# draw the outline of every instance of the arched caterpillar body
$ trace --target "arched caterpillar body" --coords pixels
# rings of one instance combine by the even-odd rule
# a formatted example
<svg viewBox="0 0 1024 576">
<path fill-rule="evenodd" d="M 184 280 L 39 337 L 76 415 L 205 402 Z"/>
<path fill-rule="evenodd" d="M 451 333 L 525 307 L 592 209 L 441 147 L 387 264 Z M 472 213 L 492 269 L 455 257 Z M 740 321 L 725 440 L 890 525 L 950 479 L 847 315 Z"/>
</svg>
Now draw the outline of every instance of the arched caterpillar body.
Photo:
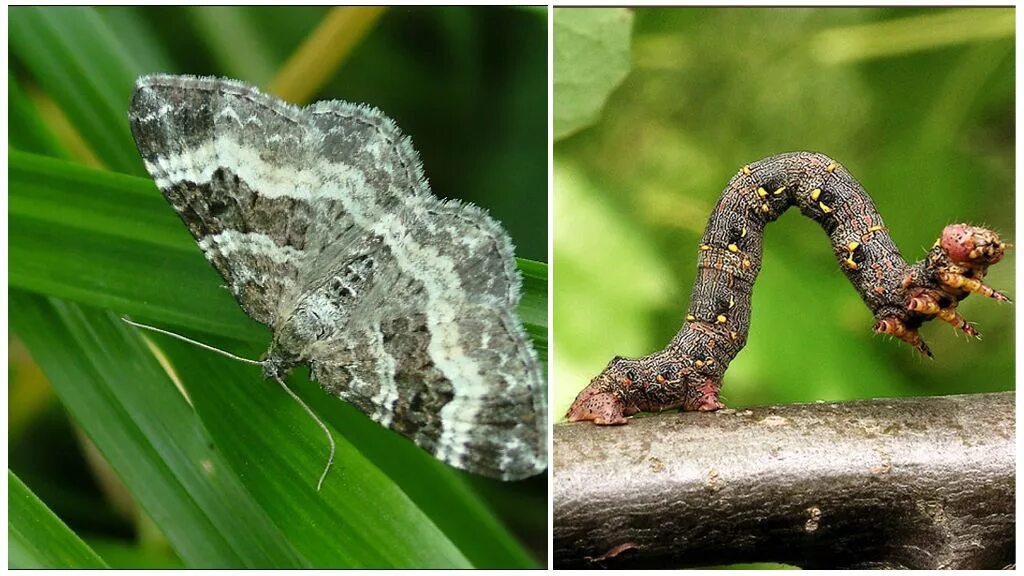
<svg viewBox="0 0 1024 576">
<path fill-rule="evenodd" d="M 982 282 L 988 267 L 1000 261 L 1007 246 L 993 231 L 964 224 L 948 225 L 924 259 L 911 265 L 905 262 L 868 194 L 847 170 L 822 153 L 796 152 L 773 156 L 743 167 L 727 186 L 712 213 L 699 246 L 697 278 L 682 328 L 664 350 L 636 359 L 617 357 L 580 393 L 566 415 L 570 421 L 592 420 L 597 424 L 625 424 L 627 416 L 640 411 L 657 411 L 677 407 L 687 410 L 711 411 L 724 407 L 717 396 L 725 370 L 744 345 L 750 324 L 752 287 L 760 269 L 764 226 L 778 218 L 788 207 L 796 205 L 803 214 L 818 222 L 829 236 L 839 265 L 875 316 L 874 331 L 894 335 L 928 356 L 932 355 L 916 329 L 936 316 L 975 337 L 978 333 L 956 312 L 957 303 L 973 291 L 1002 301 L 1008 299 Z"/>
</svg>

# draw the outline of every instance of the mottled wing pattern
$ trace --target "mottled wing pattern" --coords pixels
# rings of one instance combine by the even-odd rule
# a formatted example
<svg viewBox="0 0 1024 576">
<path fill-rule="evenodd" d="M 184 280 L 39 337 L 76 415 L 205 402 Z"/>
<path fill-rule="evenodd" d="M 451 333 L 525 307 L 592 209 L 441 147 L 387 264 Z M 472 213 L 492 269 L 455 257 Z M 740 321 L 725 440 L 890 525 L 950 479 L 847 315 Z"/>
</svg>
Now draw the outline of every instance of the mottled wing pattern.
<svg viewBox="0 0 1024 576">
<path fill-rule="evenodd" d="M 246 312 L 257 321 L 273 326 L 284 317 L 294 301 L 300 273 L 307 265 L 308 228 L 313 219 L 312 206 L 297 199 L 298 193 L 274 194 L 286 186 L 297 192 L 316 185 L 312 178 L 284 181 L 278 166 L 302 166 L 310 161 L 308 129 L 299 110 L 263 95 L 243 84 L 223 79 L 160 75 L 141 78 L 136 85 L 129 114 L 133 135 L 147 168 L 165 197 L 171 203 Z"/>
<path fill-rule="evenodd" d="M 267 357 L 284 365 L 307 362 L 322 387 L 359 407 L 373 419 L 405 435 L 443 461 L 479 474 L 508 479 L 528 477 L 546 468 L 546 398 L 540 366 L 516 313 L 521 288 L 511 242 L 499 224 L 475 207 L 438 199 L 429 192 L 416 151 L 391 120 L 372 108 L 340 102 L 321 102 L 301 111 L 233 81 L 160 76 L 140 80 L 131 112 L 133 131 L 151 173 L 249 314 L 274 328 L 274 342 Z"/>
<path fill-rule="evenodd" d="M 338 173 L 320 193 L 338 197 L 359 230 L 365 230 L 363 258 L 357 261 L 363 273 L 352 278 L 352 251 L 340 258 L 330 246 L 315 268 L 318 272 L 304 290 L 312 298 L 346 285 L 354 296 L 347 308 L 346 328 L 317 341 L 310 353 L 313 375 L 325 388 L 360 407 L 375 420 L 402 433 L 443 461 L 467 470 L 512 480 L 536 474 L 546 467 L 546 398 L 540 366 L 516 313 L 521 282 L 509 238 L 499 224 L 475 207 L 440 200 L 429 192 L 413 147 L 392 122 L 375 110 L 326 101 L 308 109 L 314 127 L 323 135 L 320 157 Z"/>
</svg>

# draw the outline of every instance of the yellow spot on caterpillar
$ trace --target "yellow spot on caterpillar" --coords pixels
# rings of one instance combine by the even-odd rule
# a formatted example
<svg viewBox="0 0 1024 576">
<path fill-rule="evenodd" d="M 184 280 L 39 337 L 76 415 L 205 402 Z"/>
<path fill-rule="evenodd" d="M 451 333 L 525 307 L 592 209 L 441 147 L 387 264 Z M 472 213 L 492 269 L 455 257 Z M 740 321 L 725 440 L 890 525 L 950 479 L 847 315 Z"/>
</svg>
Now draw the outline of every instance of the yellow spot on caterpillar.
<svg viewBox="0 0 1024 576">
<path fill-rule="evenodd" d="M 685 318 L 686 318 L 687 321 L 694 321 L 697 319 L 691 314 L 687 314 Z"/>
<path fill-rule="evenodd" d="M 730 295 L 729 309 L 731 309 L 735 306 L 735 302 L 733 297 L 731 296 Z"/>
<path fill-rule="evenodd" d="M 744 225 L 741 232 L 741 238 L 744 238 L 747 234 L 747 227 Z"/>
<path fill-rule="evenodd" d="M 703 367 L 705 363 L 701 360 L 696 360 L 694 363 L 694 365 L 698 368 L 699 368 Z"/>
<path fill-rule="evenodd" d="M 701 244 L 698 248 L 702 251 L 707 251 L 711 249 L 711 246 L 706 244 Z"/>
<path fill-rule="evenodd" d="M 819 206 L 823 212 L 827 214 L 832 212 L 832 208 L 823 203 L 824 202 L 819 202 Z"/>
<path fill-rule="evenodd" d="M 846 267 L 848 267 L 853 270 L 857 270 L 858 269 L 858 265 L 852 259 L 848 258 L 843 262 L 848 266 Z"/>
<path fill-rule="evenodd" d="M 729 251 L 734 253 L 738 252 L 738 246 L 735 244 L 729 244 L 727 247 Z"/>
<path fill-rule="evenodd" d="M 765 203 L 761 205 L 761 211 L 764 213 L 768 213 L 770 210 L 769 205 Z"/>
<path fill-rule="evenodd" d="M 734 341 L 738 340 L 738 336 L 737 332 L 733 331 L 731 331 L 730 334 L 730 338 Z"/>
<path fill-rule="evenodd" d="M 756 191 L 757 195 L 762 198 L 763 198 L 767 197 L 768 193 L 763 187 L 758 187 Z"/>
<path fill-rule="evenodd" d="M 773 195 L 779 195 L 783 193 L 786 189 L 786 186 L 782 186 L 778 188 L 773 192 Z"/>
<path fill-rule="evenodd" d="M 745 165 L 744 167 L 743 165 L 742 172 L 746 175 L 750 175 L 752 171 L 749 165 Z"/>
<path fill-rule="evenodd" d="M 821 189 L 819 188 L 815 188 L 810 192 L 810 196 L 813 201 L 817 201 L 821 193 Z"/>
<path fill-rule="evenodd" d="M 848 251 L 852 252 L 856 250 L 860 245 L 857 241 L 852 241 L 848 243 L 847 247 Z"/>
<path fill-rule="evenodd" d="M 933 245 L 932 247 L 934 248 L 940 246 L 940 240 L 942 239 L 937 239 Z"/>
<path fill-rule="evenodd" d="M 831 173 L 838 167 L 838 163 L 832 162 L 826 167 L 826 171 L 830 173 Z"/>
<path fill-rule="evenodd" d="M 883 230 L 883 227 L 879 225 L 875 225 L 868 228 L 868 232 L 879 232 Z"/>
<path fill-rule="evenodd" d="M 744 258 L 742 262 L 742 266 L 744 269 L 748 269 L 751 267 L 751 263 L 748 259 Z"/>
<path fill-rule="evenodd" d="M 727 319 L 723 314 L 722 316 L 721 314 L 717 316 L 716 319 L 718 323 L 724 323 L 728 320 Z"/>
</svg>

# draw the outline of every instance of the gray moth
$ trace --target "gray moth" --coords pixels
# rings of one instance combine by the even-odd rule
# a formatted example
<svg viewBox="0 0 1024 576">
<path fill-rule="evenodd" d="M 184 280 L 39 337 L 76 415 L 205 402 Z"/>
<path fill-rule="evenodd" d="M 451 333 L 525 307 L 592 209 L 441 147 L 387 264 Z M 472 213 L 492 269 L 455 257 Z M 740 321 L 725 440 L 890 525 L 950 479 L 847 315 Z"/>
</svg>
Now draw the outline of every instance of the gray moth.
<svg viewBox="0 0 1024 576">
<path fill-rule="evenodd" d="M 299 109 L 238 81 L 205 77 L 156 75 L 137 80 L 129 112 L 131 130 L 146 168 L 246 313 L 272 330 L 273 339 L 263 361 L 265 377 L 281 377 L 303 364 L 324 390 L 356 406 L 375 421 L 402 434 L 446 464 L 491 477 L 512 481 L 537 474 L 547 467 L 547 399 L 542 369 L 516 312 L 521 282 L 509 236 L 497 222 L 475 206 L 439 199 L 431 193 L 416 151 L 394 122 L 372 107 L 337 101 L 320 102 Z"/>
</svg>

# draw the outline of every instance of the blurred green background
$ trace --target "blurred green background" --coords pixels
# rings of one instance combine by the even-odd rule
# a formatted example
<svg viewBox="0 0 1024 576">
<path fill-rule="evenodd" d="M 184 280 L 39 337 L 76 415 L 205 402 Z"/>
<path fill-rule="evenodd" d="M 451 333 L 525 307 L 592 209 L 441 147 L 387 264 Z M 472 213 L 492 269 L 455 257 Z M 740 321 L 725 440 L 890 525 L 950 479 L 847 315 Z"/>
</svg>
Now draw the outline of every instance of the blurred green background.
<svg viewBox="0 0 1024 576">
<path fill-rule="evenodd" d="M 554 333 L 558 355 L 552 371 L 552 409 L 559 420 L 578 391 L 616 355 L 640 356 L 662 348 L 680 327 L 693 284 L 698 240 L 721 190 L 742 165 L 783 151 L 822 151 L 847 166 L 872 196 L 906 259 L 919 260 L 946 224 L 963 221 L 990 226 L 1014 242 L 1014 9 L 839 8 L 817 9 L 559 9 L 555 11 L 555 72 Z M 974 296 L 959 308 L 983 333 L 984 341 L 970 341 L 939 320 L 921 330 L 935 353 L 934 362 L 918 356 L 908 345 L 871 333 L 872 317 L 835 263 L 827 238 L 817 224 L 792 210 L 767 229 L 763 267 L 754 291 L 750 340 L 725 375 L 723 395 L 728 406 L 895 396 L 931 395 L 1012 390 L 1014 385 L 1014 306 Z M 988 283 L 1014 298 L 1014 252 L 989 272 Z"/>
<path fill-rule="evenodd" d="M 265 350 L 270 333 L 243 315 L 145 172 L 129 133 L 126 113 L 132 85 L 141 73 L 164 72 L 228 76 L 258 85 L 297 103 L 337 98 L 371 104 L 390 116 L 416 144 L 435 195 L 481 204 L 511 232 L 519 257 L 544 262 L 547 251 L 547 10 L 543 8 L 249 8 L 245 7 L 69 8 L 10 7 L 9 187 L 11 342 L 9 353 L 9 541 L 11 566 L 216 567 L 474 566 L 533 567 L 547 563 L 547 482 L 545 476 L 507 484 L 454 470 L 320 390 L 300 370 L 291 383 L 334 429 L 340 454 L 321 494 L 313 491 L 327 451 L 320 429 L 279 389 L 261 380 L 257 371 L 157 337 L 144 340 L 117 320 L 123 312 L 253 358 Z M 521 313 L 543 359 L 546 346 L 546 266 L 521 260 L 527 283 Z M 179 380 L 171 382 L 158 360 Z"/>
</svg>

